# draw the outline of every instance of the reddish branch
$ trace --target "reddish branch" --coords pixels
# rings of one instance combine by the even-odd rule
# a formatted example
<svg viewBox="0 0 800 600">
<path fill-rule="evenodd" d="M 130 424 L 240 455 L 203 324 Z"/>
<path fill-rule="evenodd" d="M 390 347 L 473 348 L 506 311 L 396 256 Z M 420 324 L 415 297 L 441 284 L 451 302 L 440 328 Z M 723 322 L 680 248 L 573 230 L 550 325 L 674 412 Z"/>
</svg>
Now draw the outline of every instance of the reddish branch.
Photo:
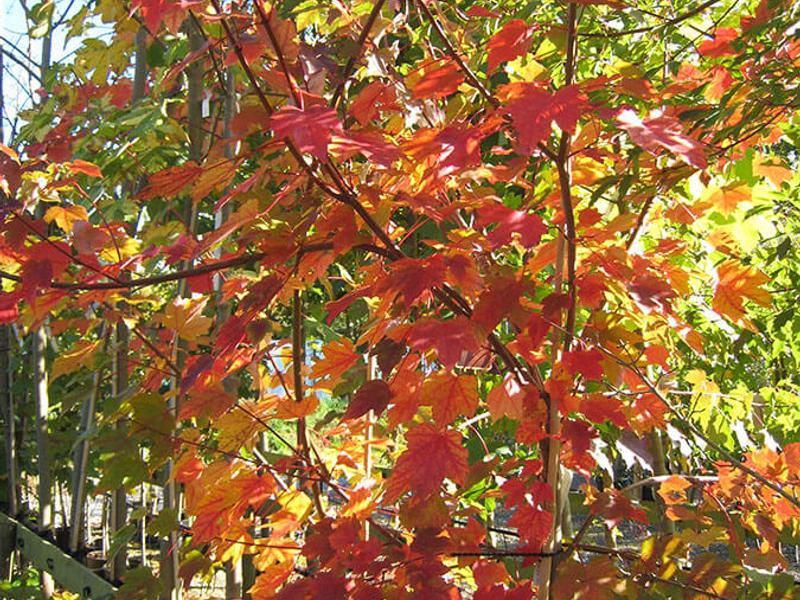
<svg viewBox="0 0 800 600">
<path fill-rule="evenodd" d="M 342 75 L 342 79 L 335 91 L 331 103 L 332 107 L 335 108 L 342 97 L 346 85 L 355 66 L 357 60 L 359 60 L 363 52 L 369 34 L 382 9 L 385 0 L 376 0 L 375 4 L 362 30 L 357 42 L 357 48 L 355 53 L 351 55 L 344 68 Z"/>
</svg>

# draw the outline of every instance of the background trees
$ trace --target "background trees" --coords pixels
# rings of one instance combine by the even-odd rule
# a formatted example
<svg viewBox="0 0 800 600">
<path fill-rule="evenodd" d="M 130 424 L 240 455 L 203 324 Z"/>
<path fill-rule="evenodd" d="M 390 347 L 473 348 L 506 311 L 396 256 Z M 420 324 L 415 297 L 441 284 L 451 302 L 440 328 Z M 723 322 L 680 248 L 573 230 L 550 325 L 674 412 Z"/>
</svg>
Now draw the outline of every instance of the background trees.
<svg viewBox="0 0 800 600">
<path fill-rule="evenodd" d="M 71 24 L 82 43 L 70 61 L 52 67 L 38 102 L 3 155 L 2 316 L 24 348 L 28 332 L 45 332 L 51 408 L 46 434 L 76 440 L 88 459 L 69 488 L 79 498 L 80 477 L 91 475 L 91 493 L 114 493 L 114 550 L 125 548 L 145 510 L 125 514 L 125 491 L 162 488 L 160 510 L 145 526 L 164 540 L 157 580 L 146 566 L 123 576 L 125 560 L 116 559 L 115 573 L 130 596 L 179 594 L 182 580 L 227 564 L 230 597 L 239 595 L 237 566 L 246 556 L 257 576 L 245 585 L 253 597 L 308 595 L 379 597 L 517 594 L 521 597 L 789 597 L 794 587 L 781 544 L 793 543 L 798 514 L 795 427 L 798 276 L 792 257 L 797 227 L 793 145 L 797 54 L 794 3 L 477 3 L 395 2 L 233 4 L 100 1 Z M 624 521 L 652 527 L 634 549 L 586 541 L 598 525 L 616 531 Z M 562 518 L 572 471 L 590 517 L 573 533 Z M 623 467 L 650 478 L 658 503 L 643 511 Z M 82 464 L 63 445 L 54 469 Z M 93 38 L 89 23 L 106 24 L 114 34 Z"/>
</svg>

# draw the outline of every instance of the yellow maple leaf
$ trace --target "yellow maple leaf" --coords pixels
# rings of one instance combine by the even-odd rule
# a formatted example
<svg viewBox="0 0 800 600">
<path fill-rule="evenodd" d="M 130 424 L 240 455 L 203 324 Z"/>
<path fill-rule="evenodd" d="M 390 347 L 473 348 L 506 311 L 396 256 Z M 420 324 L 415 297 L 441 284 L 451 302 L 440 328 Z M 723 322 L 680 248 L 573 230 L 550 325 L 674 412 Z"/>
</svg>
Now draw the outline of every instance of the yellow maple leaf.
<svg viewBox="0 0 800 600">
<path fill-rule="evenodd" d="M 50 374 L 51 379 L 55 379 L 59 376 L 75 372 L 80 368 L 91 364 L 98 349 L 101 343 L 99 340 L 94 342 L 86 341 L 81 340 L 77 342 L 71 351 L 64 353 L 60 353 L 55 359 Z"/>
<path fill-rule="evenodd" d="M 166 306 L 162 321 L 164 326 L 175 331 L 179 336 L 187 341 L 194 341 L 207 332 L 211 325 L 212 319 L 203 315 L 202 312 L 205 308 L 208 300 L 207 298 L 191 299 L 185 299 L 181 298 L 174 301 Z"/>
<path fill-rule="evenodd" d="M 48 223 L 55 222 L 58 227 L 63 231 L 68 232 L 72 232 L 73 223 L 77 221 L 88 221 L 88 214 L 85 208 L 79 205 L 68 205 L 66 206 L 54 206 L 49 208 L 44 215 L 44 220 Z"/>
</svg>

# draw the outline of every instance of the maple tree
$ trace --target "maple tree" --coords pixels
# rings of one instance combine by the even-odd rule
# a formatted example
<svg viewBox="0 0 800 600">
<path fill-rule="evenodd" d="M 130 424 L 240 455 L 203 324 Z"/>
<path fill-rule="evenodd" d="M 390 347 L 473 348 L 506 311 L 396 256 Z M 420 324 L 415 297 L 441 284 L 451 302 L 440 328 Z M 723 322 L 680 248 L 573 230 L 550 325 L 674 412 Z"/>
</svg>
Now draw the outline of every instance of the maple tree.
<svg viewBox="0 0 800 600">
<path fill-rule="evenodd" d="M 249 559 L 256 573 L 249 597 L 511 598 L 788 598 L 797 593 L 779 544 L 798 543 L 800 466 L 797 420 L 798 348 L 796 237 L 800 222 L 793 169 L 800 48 L 791 0 L 670 4 L 585 0 L 567 3 L 388 1 L 317 2 L 98 0 L 86 12 L 113 29 L 113 37 L 86 39 L 69 64 L 56 66 L 15 140 L 0 151 L 3 224 L 0 240 L 0 320 L 23 334 L 46 326 L 59 351 L 48 356 L 51 396 L 65 398 L 49 421 L 76 428 L 75 395 L 92 389 L 100 408 L 91 441 L 99 494 L 156 482 L 165 487 L 164 510 L 146 527 L 170 542 L 156 574 L 143 566 L 122 576 L 121 597 L 157 597 L 204 573 Z M 650 529 L 636 550 L 587 542 L 592 526 L 617 532 L 624 522 Z M 588 517 L 575 532 L 565 516 L 573 473 Z M 619 463 L 648 472 L 645 481 L 623 483 Z M 657 499 L 644 511 L 634 491 L 654 487 Z M 125 546 L 133 530 L 118 529 L 115 543 Z M 498 545 L 497 534 L 515 538 L 511 547 Z M 114 387 L 105 378 L 114 353 Z"/>
</svg>

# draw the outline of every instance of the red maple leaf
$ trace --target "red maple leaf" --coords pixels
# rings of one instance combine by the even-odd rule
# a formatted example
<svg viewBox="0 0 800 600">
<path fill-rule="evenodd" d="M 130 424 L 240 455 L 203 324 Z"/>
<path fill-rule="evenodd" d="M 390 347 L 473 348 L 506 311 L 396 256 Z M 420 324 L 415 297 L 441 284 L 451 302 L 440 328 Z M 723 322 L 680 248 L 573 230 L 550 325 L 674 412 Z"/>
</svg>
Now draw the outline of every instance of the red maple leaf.
<svg viewBox="0 0 800 600">
<path fill-rule="evenodd" d="M 443 98 L 455 92 L 464 80 L 464 74 L 458 65 L 450 59 L 443 59 L 421 66 L 423 74 L 413 87 L 412 98 L 416 99 L 427 98 Z"/>
<path fill-rule="evenodd" d="M 589 104 L 577 85 L 566 86 L 552 94 L 535 83 L 513 83 L 503 86 L 499 92 L 500 99 L 505 101 L 504 110 L 510 116 L 517 135 L 517 149 L 521 154 L 530 155 L 535 152 L 539 144 L 545 141 L 550 135 L 554 121 L 563 131 L 573 132 L 580 117 Z"/>
<path fill-rule="evenodd" d="M 373 409 L 379 416 L 387 407 L 393 395 L 391 390 L 386 382 L 382 380 L 371 380 L 364 383 L 357 391 L 351 400 L 347 410 L 343 416 L 344 420 L 356 419 L 366 414 Z"/>
<path fill-rule="evenodd" d="M 423 423 L 408 431 L 407 436 L 408 448 L 398 459 L 394 470 L 386 484 L 386 501 L 396 500 L 405 492 L 410 491 L 419 498 L 428 498 L 437 492 L 446 477 L 458 483 L 464 483 L 468 468 L 467 449 L 461 444 L 461 435 L 455 430 L 441 430 L 429 423 Z"/>
<path fill-rule="evenodd" d="M 408 342 L 412 349 L 422 352 L 427 352 L 431 347 L 436 349 L 439 359 L 446 368 L 452 369 L 465 352 L 475 352 L 480 345 L 474 328 L 471 322 L 463 316 L 445 321 L 432 318 L 421 319 L 412 326 Z"/>
<path fill-rule="evenodd" d="M 679 121 L 658 111 L 651 113 L 649 117 L 643 120 L 631 109 L 626 109 L 617 114 L 617 124 L 627 132 L 635 144 L 655 155 L 659 154 L 661 149 L 666 149 L 688 164 L 699 169 L 704 169 L 708 166 L 702 143 L 685 135 Z"/>
<path fill-rule="evenodd" d="M 533 247 L 538 244 L 542 236 L 547 230 L 541 218 L 537 215 L 523 211 L 508 208 L 498 203 L 489 203 L 478 210 L 478 216 L 475 223 L 479 228 L 494 223 L 498 224 L 487 236 L 494 249 L 510 243 L 516 233 L 521 244 L 527 248 Z"/>
<path fill-rule="evenodd" d="M 718 57 L 735 54 L 735 50 L 732 45 L 731 42 L 737 38 L 739 34 L 735 28 L 723 27 L 715 30 L 713 39 L 704 41 L 698 45 L 697 50 L 702 56 L 713 57 Z"/>
<path fill-rule="evenodd" d="M 579 374 L 589 380 L 601 381 L 603 373 L 603 368 L 602 364 L 603 356 L 597 349 L 593 348 L 585 351 L 578 350 L 563 353 L 562 362 L 566 369 L 574 376 Z"/>
<path fill-rule="evenodd" d="M 313 105 L 302 109 L 291 106 L 285 106 L 270 117 L 270 127 L 277 138 L 289 138 L 300 151 L 309 153 L 320 160 L 326 160 L 328 147 L 333 134 L 341 134 L 343 130 L 342 125 L 335 111 L 325 106 Z"/>
<path fill-rule="evenodd" d="M 488 51 L 488 60 L 487 69 L 490 75 L 500 63 L 512 60 L 527 53 L 531 43 L 533 28 L 520 19 L 514 19 L 505 24 L 503 28 L 494 35 L 487 44 Z"/>
</svg>

